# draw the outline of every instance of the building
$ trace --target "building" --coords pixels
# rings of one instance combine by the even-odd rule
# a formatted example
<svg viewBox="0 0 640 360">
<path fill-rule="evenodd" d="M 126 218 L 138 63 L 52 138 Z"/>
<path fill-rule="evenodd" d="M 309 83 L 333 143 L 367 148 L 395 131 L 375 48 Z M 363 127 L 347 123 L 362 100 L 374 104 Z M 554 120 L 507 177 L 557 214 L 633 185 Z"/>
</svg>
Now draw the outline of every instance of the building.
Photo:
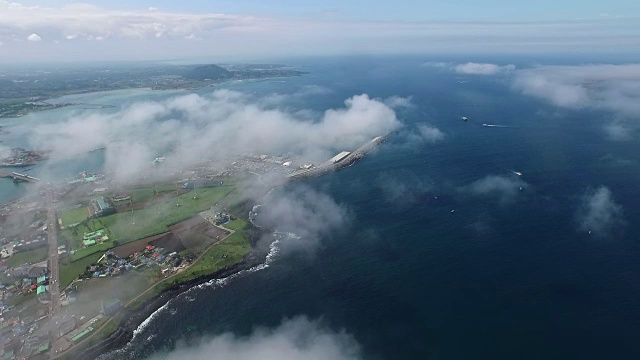
<svg viewBox="0 0 640 360">
<path fill-rule="evenodd" d="M 330 159 L 330 162 L 334 164 L 339 162 L 341 161 L 348 156 L 351 152 L 347 151 L 344 151 L 342 152 Z"/>
<path fill-rule="evenodd" d="M 105 216 L 112 214 L 116 212 L 115 208 L 108 203 L 105 197 L 99 197 L 91 202 L 92 216 L 97 217 Z"/>
</svg>

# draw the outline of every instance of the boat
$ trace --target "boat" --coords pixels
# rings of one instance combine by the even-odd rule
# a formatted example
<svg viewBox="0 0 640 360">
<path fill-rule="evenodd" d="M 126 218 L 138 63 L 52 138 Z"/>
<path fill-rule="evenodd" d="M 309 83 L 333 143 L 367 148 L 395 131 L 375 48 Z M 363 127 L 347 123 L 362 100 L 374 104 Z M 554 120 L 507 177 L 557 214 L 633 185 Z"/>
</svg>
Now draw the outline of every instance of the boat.
<svg viewBox="0 0 640 360">
<path fill-rule="evenodd" d="M 483 123 L 482 126 L 485 127 L 489 127 L 489 124 Z"/>
<path fill-rule="evenodd" d="M 518 176 L 522 176 L 523 174 L 521 172 L 515 171 L 513 173 Z"/>
<path fill-rule="evenodd" d="M 468 118 L 464 116 L 461 118 L 463 121 L 467 121 L 468 119 Z"/>
</svg>

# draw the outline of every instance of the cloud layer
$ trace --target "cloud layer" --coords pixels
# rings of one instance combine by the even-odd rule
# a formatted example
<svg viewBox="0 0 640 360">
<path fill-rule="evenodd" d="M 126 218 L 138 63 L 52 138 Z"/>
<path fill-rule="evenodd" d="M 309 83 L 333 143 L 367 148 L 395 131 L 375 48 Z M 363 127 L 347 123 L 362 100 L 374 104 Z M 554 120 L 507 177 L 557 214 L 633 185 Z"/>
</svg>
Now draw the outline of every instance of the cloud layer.
<svg viewBox="0 0 640 360">
<path fill-rule="evenodd" d="M 278 327 L 273 329 L 263 328 L 256 328 L 250 336 L 240 337 L 233 334 L 227 333 L 208 339 L 203 339 L 196 343 L 184 344 L 167 354 L 150 358 L 150 360 L 180 360 L 184 359 L 201 360 L 215 360 L 219 359 L 250 360 L 260 359 L 265 360 L 287 359 L 304 360 L 355 360 L 362 359 L 360 347 L 353 337 L 343 332 L 336 332 L 324 327 L 318 322 L 310 320 L 304 317 L 300 317 L 285 321 Z"/>
<path fill-rule="evenodd" d="M 498 65 L 489 63 L 480 63 L 468 62 L 468 63 L 456 65 L 454 68 L 455 72 L 462 74 L 481 75 L 492 75 L 503 72 L 509 72 L 515 70 L 515 66 L 511 64 L 503 66 Z"/>
<path fill-rule="evenodd" d="M 580 231 L 593 233 L 597 236 L 605 236 L 609 235 L 614 231 L 616 227 L 622 226 L 624 223 L 622 206 L 616 203 L 610 190 L 606 186 L 602 186 L 592 191 L 587 192 L 582 198 L 582 202 L 577 212 L 578 228 Z"/>
<path fill-rule="evenodd" d="M 101 147 L 106 147 L 106 170 L 121 179 L 126 179 L 141 170 L 156 157 L 167 154 L 167 165 L 176 167 L 185 166 L 204 159 L 224 159 L 249 153 L 289 153 L 313 160 L 327 160 L 334 151 L 357 148 L 374 137 L 386 134 L 402 126 L 393 109 L 378 100 L 372 99 L 365 94 L 354 96 L 346 100 L 343 108 L 326 110 L 319 118 L 305 117 L 304 112 L 289 113 L 272 104 L 266 105 L 259 100 L 233 91 L 219 90 L 207 95 L 193 94 L 171 98 L 165 101 L 136 103 L 115 113 L 90 112 L 74 117 L 63 123 L 41 125 L 32 130 L 31 144 L 35 148 L 47 148 L 53 150 L 55 156 L 75 154 Z"/>
<path fill-rule="evenodd" d="M 279 195 L 272 200 L 263 205 L 259 215 L 259 223 L 280 231 L 292 232 L 300 238 L 292 237 L 281 240 L 280 248 L 285 252 L 306 251 L 313 251 L 318 247 L 323 239 L 328 237 L 337 230 L 348 226 L 351 220 L 349 212 L 342 206 L 336 203 L 331 197 L 304 186 L 297 186 Z"/>
<path fill-rule="evenodd" d="M 592 65 L 562 66 L 541 66 L 529 69 L 523 69 L 516 71 L 513 86 L 524 94 L 533 96 L 550 102 L 557 106 L 572 109 L 589 109 L 610 111 L 614 114 L 614 119 L 604 126 L 604 131 L 611 140 L 618 141 L 630 140 L 640 127 L 640 71 L 640 64 L 596 64 Z"/>
<path fill-rule="evenodd" d="M 518 177 L 510 177 L 494 175 L 489 175 L 472 183 L 469 185 L 461 189 L 463 193 L 467 193 L 477 196 L 493 197 L 497 198 L 500 202 L 505 203 L 512 201 L 518 195 L 520 188 L 524 188 L 528 185 Z"/>
<path fill-rule="evenodd" d="M 547 100 L 558 106 L 572 108 L 583 108 L 587 107 L 604 109 L 629 114 L 640 114 L 640 64 L 625 64 L 621 65 L 599 64 L 597 65 L 560 66 L 542 66 L 529 69 L 518 70 L 514 82 L 515 88 L 526 94 Z"/>
<path fill-rule="evenodd" d="M 635 19 L 616 18 L 576 21 L 536 22 L 452 22 L 335 21 L 330 18 L 298 17 L 279 18 L 250 14 L 196 13 L 166 11 L 156 8 L 105 8 L 84 4 L 69 4 L 55 7 L 31 6 L 0 0 L 0 39 L 6 48 L 0 61 L 12 61 L 37 60 L 46 55 L 48 60 L 148 60 L 173 58 L 177 53 L 182 57 L 214 56 L 218 58 L 231 59 L 291 55 L 314 55 L 368 53 L 401 53 L 432 52 L 451 53 L 492 52 L 525 53 L 587 49 L 591 51 L 604 50 L 627 51 L 635 46 L 640 33 L 640 26 Z M 37 47 L 24 47 L 29 34 L 39 34 L 44 37 Z M 169 53 L 165 50 L 169 47 L 173 50 Z M 488 69 L 474 71 L 493 71 Z"/>
</svg>

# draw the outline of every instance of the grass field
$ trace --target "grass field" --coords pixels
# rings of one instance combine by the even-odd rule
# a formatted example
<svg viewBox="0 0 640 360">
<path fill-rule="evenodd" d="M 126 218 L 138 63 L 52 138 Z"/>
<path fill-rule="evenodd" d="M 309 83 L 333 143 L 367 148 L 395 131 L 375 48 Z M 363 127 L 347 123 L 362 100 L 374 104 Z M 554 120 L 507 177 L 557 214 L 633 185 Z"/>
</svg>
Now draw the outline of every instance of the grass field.
<svg viewBox="0 0 640 360">
<path fill-rule="evenodd" d="M 108 241 L 94 246 L 93 246 L 76 250 L 74 254 L 71 257 L 71 261 L 76 261 L 83 258 L 88 256 L 99 252 L 101 253 L 115 246 L 114 241 Z"/>
<path fill-rule="evenodd" d="M 7 266 L 12 267 L 18 266 L 27 263 L 36 263 L 45 260 L 47 256 L 48 252 L 48 248 L 46 247 L 42 247 L 27 251 L 15 253 L 9 258 L 4 261 Z"/>
<path fill-rule="evenodd" d="M 167 231 L 167 227 L 190 218 L 199 212 L 209 208 L 236 188 L 229 186 L 221 186 L 216 188 L 198 189 L 197 194 L 193 191 L 168 199 L 160 204 L 156 204 L 141 210 L 119 213 L 98 219 L 106 226 L 109 227 L 116 237 L 121 245 L 130 242 Z M 197 199 L 193 199 L 195 195 Z"/>
<path fill-rule="evenodd" d="M 134 203 L 143 202 L 148 200 L 154 197 L 154 191 L 160 194 L 171 192 L 176 190 L 176 185 L 172 184 L 162 184 L 164 185 L 149 186 L 139 187 L 131 189 L 131 193 L 132 197 L 131 202 Z"/>
<path fill-rule="evenodd" d="M 79 223 L 85 220 L 90 216 L 89 212 L 86 207 L 82 207 L 65 211 L 60 214 L 60 218 L 62 221 L 63 226 L 67 227 L 68 226 Z"/>
<path fill-rule="evenodd" d="M 95 253 L 79 260 L 66 264 L 61 264 L 60 269 L 60 285 L 61 289 L 65 287 L 71 283 L 78 276 L 85 271 L 86 267 L 96 262 L 102 255 L 101 253 Z"/>
</svg>

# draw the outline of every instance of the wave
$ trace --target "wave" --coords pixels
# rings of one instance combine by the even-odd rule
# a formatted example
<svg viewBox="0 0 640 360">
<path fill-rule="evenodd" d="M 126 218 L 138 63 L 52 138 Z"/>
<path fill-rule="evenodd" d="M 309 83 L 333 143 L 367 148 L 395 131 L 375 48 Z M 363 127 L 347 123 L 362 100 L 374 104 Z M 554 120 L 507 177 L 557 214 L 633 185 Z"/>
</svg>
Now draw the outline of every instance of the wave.
<svg viewBox="0 0 640 360">
<path fill-rule="evenodd" d="M 191 288 L 182 293 L 178 296 L 169 300 L 169 301 L 154 312 L 137 327 L 133 332 L 132 338 L 125 347 L 127 347 L 147 328 L 150 323 L 168 309 L 171 303 L 178 300 L 184 295 L 189 294 L 200 289 L 222 287 L 228 284 L 230 280 L 242 275 L 259 271 L 268 268 L 273 261 L 277 258 L 280 253 L 280 249 L 278 245 L 281 241 L 277 239 L 270 244 L 268 253 L 265 258 L 264 262 L 251 268 L 237 272 L 224 278 L 218 279 L 213 279 L 209 281 Z"/>
</svg>

